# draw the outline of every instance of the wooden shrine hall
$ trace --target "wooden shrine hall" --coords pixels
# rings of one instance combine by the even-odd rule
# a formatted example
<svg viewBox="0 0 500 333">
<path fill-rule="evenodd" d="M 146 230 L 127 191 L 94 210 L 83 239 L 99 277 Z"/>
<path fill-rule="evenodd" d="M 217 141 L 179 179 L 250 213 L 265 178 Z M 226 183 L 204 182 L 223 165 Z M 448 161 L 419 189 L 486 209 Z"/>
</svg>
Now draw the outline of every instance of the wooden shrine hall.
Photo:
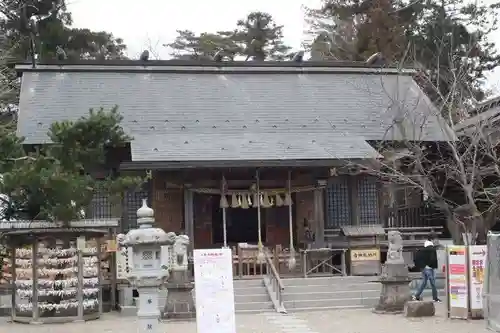
<svg viewBox="0 0 500 333">
<path fill-rule="evenodd" d="M 415 140 L 438 141 L 444 139 L 433 106 L 409 73 L 389 68 L 382 69 L 351 62 L 244 62 L 200 63 L 180 60 L 137 62 L 139 61 L 84 61 L 16 66 L 22 77 L 18 131 L 28 145 L 46 144 L 48 127 L 55 121 L 74 120 L 87 115 L 89 108 L 111 108 L 116 105 L 123 118 L 122 127 L 133 139 L 124 151 L 110 152 L 110 159 L 120 166 L 118 171 L 129 173 L 151 171 L 152 182 L 138 192 L 127 194 L 123 209 L 122 232 L 134 227 L 134 215 L 142 198 L 147 197 L 155 211 L 157 224 L 167 231 L 186 232 L 195 248 L 227 246 L 235 247 L 235 265 L 241 268 L 247 252 L 253 263 L 263 248 L 270 253 L 286 253 L 277 263 L 299 259 L 299 249 L 333 247 L 348 249 L 351 245 L 340 237 L 340 230 L 352 226 L 369 229 L 373 238 L 381 237 L 384 196 L 382 184 L 376 177 L 351 168 L 382 157 L 374 148 L 376 142 L 401 140 L 403 134 L 392 125 L 398 116 L 412 111 L 421 130 Z M 236 276 L 260 272 L 249 263 L 244 274 L 240 268 Z M 409 133 L 416 133 L 412 123 L 403 123 Z"/>
</svg>

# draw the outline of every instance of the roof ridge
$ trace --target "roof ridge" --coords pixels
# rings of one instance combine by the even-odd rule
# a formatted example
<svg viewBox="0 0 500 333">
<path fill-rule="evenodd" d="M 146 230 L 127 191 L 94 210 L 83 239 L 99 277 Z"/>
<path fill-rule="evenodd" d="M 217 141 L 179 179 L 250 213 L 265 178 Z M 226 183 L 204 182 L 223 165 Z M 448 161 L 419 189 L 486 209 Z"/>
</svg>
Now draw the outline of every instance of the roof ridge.
<svg viewBox="0 0 500 333">
<path fill-rule="evenodd" d="M 388 67 L 384 68 L 372 66 L 368 66 L 364 63 L 344 62 L 305 62 L 301 63 L 291 62 L 205 62 L 179 61 L 123 61 L 117 61 L 101 62 L 91 61 L 57 62 L 38 64 L 35 68 L 30 64 L 22 63 L 15 66 L 17 72 L 77 72 L 130 73 L 183 73 L 206 74 L 236 74 L 240 73 L 265 74 L 300 74 L 304 73 L 311 74 L 349 74 L 353 73 L 370 74 L 389 74 L 404 75 L 416 72 L 411 69 L 401 69 Z"/>
<path fill-rule="evenodd" d="M 72 60 L 52 60 L 44 60 L 36 65 L 49 65 L 66 66 L 75 65 L 98 66 L 162 66 L 187 66 L 202 67 L 206 66 L 229 67 L 331 67 L 364 68 L 382 68 L 381 66 L 373 65 L 369 65 L 365 62 L 359 61 L 304 61 L 300 62 L 292 61 L 225 61 L 203 60 L 184 60 L 180 59 L 160 60 L 125 60 L 121 59 L 101 60 L 86 60 L 82 59 Z M 20 62 L 15 65 L 28 65 L 32 67 L 32 62 Z M 399 68 L 396 66 L 387 66 L 383 68 Z"/>
</svg>

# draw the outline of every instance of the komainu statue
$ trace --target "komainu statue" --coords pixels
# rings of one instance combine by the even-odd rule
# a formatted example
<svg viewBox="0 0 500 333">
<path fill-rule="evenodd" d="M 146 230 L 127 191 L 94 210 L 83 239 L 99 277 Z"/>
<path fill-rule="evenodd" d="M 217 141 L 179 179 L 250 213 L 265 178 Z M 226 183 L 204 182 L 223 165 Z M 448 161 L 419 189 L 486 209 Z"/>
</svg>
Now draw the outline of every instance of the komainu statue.
<svg viewBox="0 0 500 333">
<path fill-rule="evenodd" d="M 387 256 L 386 264 L 404 264 L 403 249 L 403 240 L 400 231 L 389 231 L 388 234 L 388 243 L 389 241 Z"/>
<path fill-rule="evenodd" d="M 174 260 L 172 270 L 188 270 L 188 255 L 189 237 L 186 235 L 177 235 L 173 247 Z"/>
</svg>

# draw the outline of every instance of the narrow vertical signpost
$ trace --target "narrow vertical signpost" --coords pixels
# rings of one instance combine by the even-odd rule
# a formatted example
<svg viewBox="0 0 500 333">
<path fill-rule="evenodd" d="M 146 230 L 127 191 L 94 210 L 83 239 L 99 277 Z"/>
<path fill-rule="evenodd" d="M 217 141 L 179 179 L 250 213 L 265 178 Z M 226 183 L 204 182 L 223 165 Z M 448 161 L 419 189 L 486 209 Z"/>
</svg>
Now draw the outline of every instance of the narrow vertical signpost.
<svg viewBox="0 0 500 333">
<path fill-rule="evenodd" d="M 236 333 L 233 281 L 232 260 L 231 249 L 227 248 L 220 249 L 206 249 L 194 250 L 194 265 L 196 308 L 197 333 Z"/>
<path fill-rule="evenodd" d="M 483 293 L 485 277 L 485 272 L 487 256 L 487 245 L 477 245 L 473 246 L 469 246 L 469 280 L 471 318 L 483 318 Z"/>
<path fill-rule="evenodd" d="M 467 319 L 469 311 L 469 298 L 468 271 L 467 266 L 468 262 L 467 257 L 467 246 L 449 246 L 447 249 L 447 268 L 446 266 L 447 279 L 448 309 L 450 318 L 463 319 Z"/>
</svg>

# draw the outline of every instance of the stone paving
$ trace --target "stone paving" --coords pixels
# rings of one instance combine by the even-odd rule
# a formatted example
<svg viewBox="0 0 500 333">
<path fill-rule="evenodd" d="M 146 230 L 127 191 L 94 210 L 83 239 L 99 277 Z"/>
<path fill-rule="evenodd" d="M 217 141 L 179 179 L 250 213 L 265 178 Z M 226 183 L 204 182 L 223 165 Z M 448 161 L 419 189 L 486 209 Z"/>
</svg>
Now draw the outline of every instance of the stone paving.
<svg viewBox="0 0 500 333">
<path fill-rule="evenodd" d="M 237 333 L 329 333 L 333 332 L 348 333 L 399 333 L 403 331 L 414 333 L 427 333 L 431 332 L 448 333 L 483 333 L 490 332 L 485 327 L 485 321 L 473 321 L 451 320 L 445 318 L 444 307 L 440 305 L 436 316 L 432 318 L 408 320 L 401 315 L 377 315 L 368 310 L 332 310 L 320 312 L 306 312 L 283 315 L 275 313 L 251 314 L 237 315 Z M 86 332 L 104 333 L 108 332 L 125 333 L 136 333 L 135 318 L 131 317 L 121 317 L 115 314 L 109 314 L 99 320 L 91 322 L 54 325 L 28 325 L 8 323 L 0 317 L 0 332 L 19 333 L 82 333 Z M 196 333 L 196 322 L 171 322 L 164 324 L 164 333 Z"/>
</svg>

